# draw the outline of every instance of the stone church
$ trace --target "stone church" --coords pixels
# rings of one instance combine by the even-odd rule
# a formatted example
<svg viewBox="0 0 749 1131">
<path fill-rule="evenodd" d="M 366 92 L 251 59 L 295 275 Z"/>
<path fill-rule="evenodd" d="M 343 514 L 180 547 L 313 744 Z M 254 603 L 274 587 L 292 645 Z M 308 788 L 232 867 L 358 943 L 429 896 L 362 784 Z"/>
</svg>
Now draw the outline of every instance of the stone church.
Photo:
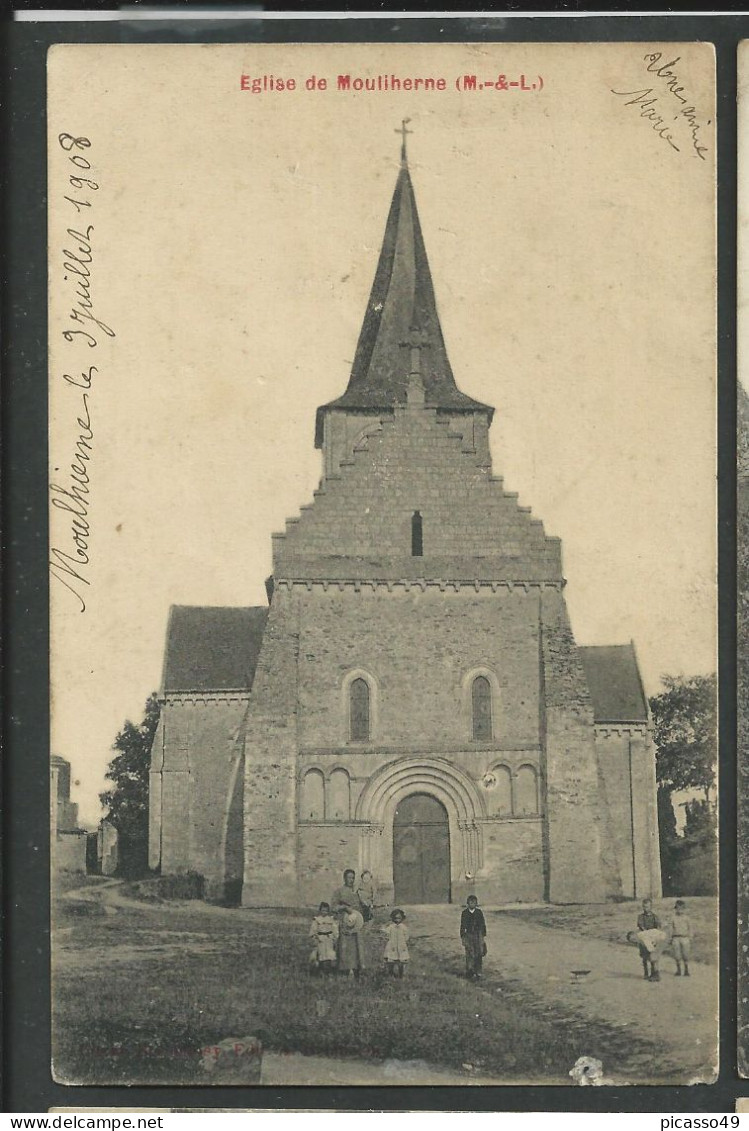
<svg viewBox="0 0 749 1131">
<path fill-rule="evenodd" d="M 458 389 L 446 350 L 404 145 L 381 250 L 347 388 L 340 397 L 317 409 L 315 443 L 322 453 L 322 479 L 312 501 L 275 536 L 267 608 L 172 607 L 168 622 L 160 723 L 153 745 L 150 781 L 150 866 L 166 874 L 191 870 L 204 875 L 209 896 L 254 906 L 313 906 L 330 896 L 345 867 L 372 870 L 383 898 L 403 905 L 460 902 L 472 891 L 487 905 L 520 901 L 585 902 L 660 894 L 655 760 L 645 697 L 633 645 L 582 647 L 575 642 L 566 607 L 560 544 L 493 472 L 488 435 L 494 410 Z"/>
</svg>

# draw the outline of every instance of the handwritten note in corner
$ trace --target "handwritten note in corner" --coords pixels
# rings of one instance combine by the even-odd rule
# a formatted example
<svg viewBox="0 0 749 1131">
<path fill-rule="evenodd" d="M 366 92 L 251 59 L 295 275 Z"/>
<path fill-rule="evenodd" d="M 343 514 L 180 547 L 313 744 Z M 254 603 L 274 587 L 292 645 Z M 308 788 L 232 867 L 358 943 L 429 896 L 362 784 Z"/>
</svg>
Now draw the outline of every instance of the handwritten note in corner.
<svg viewBox="0 0 749 1131">
<path fill-rule="evenodd" d="M 678 68 L 682 57 L 678 55 L 664 62 L 663 52 L 658 51 L 642 55 L 645 76 L 653 85 L 636 89 L 612 89 L 612 93 L 623 100 L 624 106 L 629 107 L 676 152 L 685 152 L 706 162 L 709 146 L 706 139 L 708 127 L 712 126 L 712 119 L 707 117 L 704 110 L 695 104 L 687 85 L 688 80 L 682 77 Z"/>
</svg>

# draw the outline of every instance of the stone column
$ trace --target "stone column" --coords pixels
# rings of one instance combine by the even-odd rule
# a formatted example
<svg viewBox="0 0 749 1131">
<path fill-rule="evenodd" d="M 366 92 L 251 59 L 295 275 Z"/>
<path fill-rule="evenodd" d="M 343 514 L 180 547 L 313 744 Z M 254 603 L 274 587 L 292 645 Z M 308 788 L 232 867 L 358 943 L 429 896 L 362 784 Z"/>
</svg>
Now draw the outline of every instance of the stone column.
<svg viewBox="0 0 749 1131">
<path fill-rule="evenodd" d="M 459 820 L 458 824 L 462 835 L 463 875 L 469 873 L 475 877 L 481 869 L 483 863 L 481 849 L 481 831 L 475 820 Z"/>
</svg>

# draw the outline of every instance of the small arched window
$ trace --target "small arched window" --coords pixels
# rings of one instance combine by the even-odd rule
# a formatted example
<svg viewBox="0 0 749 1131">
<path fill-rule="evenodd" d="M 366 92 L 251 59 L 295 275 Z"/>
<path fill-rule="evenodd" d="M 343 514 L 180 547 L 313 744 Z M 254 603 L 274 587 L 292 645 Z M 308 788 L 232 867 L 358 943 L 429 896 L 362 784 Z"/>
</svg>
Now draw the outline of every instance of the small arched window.
<svg viewBox="0 0 749 1131">
<path fill-rule="evenodd" d="M 322 772 L 316 769 L 311 769 L 305 774 L 302 784 L 301 816 L 303 820 L 324 820 L 324 780 Z"/>
<path fill-rule="evenodd" d="M 485 676 L 479 675 L 472 682 L 472 732 L 474 741 L 487 741 L 492 739 L 492 695 L 490 682 Z"/>
<path fill-rule="evenodd" d="M 422 517 L 419 511 L 415 511 L 412 517 L 411 525 L 412 541 L 412 556 L 423 556 L 423 522 Z"/>
<path fill-rule="evenodd" d="M 349 692 L 350 740 L 362 742 L 370 741 L 370 687 L 365 679 L 358 677 L 351 682 Z"/>
<path fill-rule="evenodd" d="M 350 783 L 348 773 L 342 769 L 336 769 L 330 774 L 327 814 L 328 819 L 348 821 L 350 814 Z"/>
<path fill-rule="evenodd" d="M 535 768 L 530 765 L 523 765 L 518 770 L 516 779 L 515 800 L 515 813 L 519 816 L 535 816 L 539 814 L 538 780 Z"/>
</svg>

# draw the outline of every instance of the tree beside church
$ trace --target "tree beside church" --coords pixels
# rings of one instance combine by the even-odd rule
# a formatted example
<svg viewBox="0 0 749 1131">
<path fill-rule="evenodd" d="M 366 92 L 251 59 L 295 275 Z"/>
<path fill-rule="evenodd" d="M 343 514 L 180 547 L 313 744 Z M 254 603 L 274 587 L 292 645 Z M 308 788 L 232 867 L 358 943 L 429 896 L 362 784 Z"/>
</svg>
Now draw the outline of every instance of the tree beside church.
<svg viewBox="0 0 749 1131">
<path fill-rule="evenodd" d="M 108 822 L 117 832 L 118 850 L 117 873 L 132 876 L 144 875 L 147 869 L 148 845 L 149 774 L 152 742 L 159 722 L 160 705 L 157 693 L 151 693 L 145 705 L 143 719 L 138 725 L 127 719 L 111 746 L 114 754 L 105 776 L 113 784 L 100 795 L 100 801 L 105 811 L 103 824 Z"/>
<path fill-rule="evenodd" d="M 662 878 L 664 893 L 670 895 L 715 894 L 717 887 L 717 811 L 715 795 L 717 764 L 717 682 L 715 674 L 687 677 L 666 675 L 662 677 L 663 690 L 649 700 L 656 748 Z M 683 827 L 679 832 L 674 809 L 673 794 L 683 798 L 679 803 L 684 811 Z"/>
</svg>

